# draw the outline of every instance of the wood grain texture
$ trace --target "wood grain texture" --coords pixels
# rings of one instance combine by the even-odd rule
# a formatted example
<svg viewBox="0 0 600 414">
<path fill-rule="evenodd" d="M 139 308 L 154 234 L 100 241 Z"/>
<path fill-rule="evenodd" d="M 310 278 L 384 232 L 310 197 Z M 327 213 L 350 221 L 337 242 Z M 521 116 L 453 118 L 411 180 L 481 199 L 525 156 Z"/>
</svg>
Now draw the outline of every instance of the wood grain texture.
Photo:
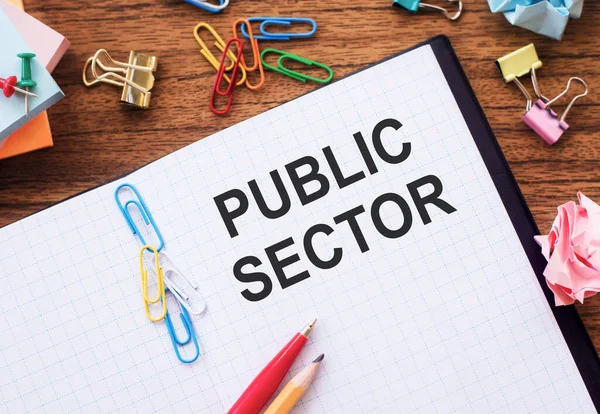
<svg viewBox="0 0 600 414">
<path fill-rule="evenodd" d="M 257 92 L 239 90 L 231 113 L 223 118 L 213 115 L 207 107 L 215 72 L 201 55 L 191 31 L 199 21 L 209 22 L 225 37 L 231 33 L 232 22 L 237 18 L 259 15 L 305 16 L 317 19 L 320 28 L 314 38 L 286 43 L 264 43 L 260 46 L 278 47 L 332 65 L 337 79 L 441 32 L 449 36 L 541 230 L 548 230 L 556 213 L 555 206 L 576 198 L 577 190 L 600 202 L 600 131 L 600 67 L 597 63 L 600 53 L 600 2 L 586 1 L 581 19 L 570 22 L 562 43 L 508 25 L 502 15 L 491 14 L 485 0 L 465 0 L 465 12 L 458 22 L 452 23 L 439 15 L 422 11 L 414 16 L 391 7 L 391 0 L 353 2 L 345 0 L 290 0 L 284 1 L 236 0 L 220 15 L 212 15 L 179 0 L 97 0 L 91 1 L 25 0 L 27 11 L 65 35 L 73 45 L 53 74 L 67 97 L 48 111 L 56 147 L 0 162 L 0 226 L 6 225 L 78 193 L 119 177 L 173 151 L 314 89 L 315 85 L 303 84 L 270 72 L 265 87 Z M 525 103 L 516 87 L 504 85 L 494 64 L 496 58 L 533 41 L 545 66 L 539 72 L 542 89 L 548 95 L 555 96 L 570 76 L 581 76 L 589 83 L 591 94 L 577 103 L 567 120 L 572 128 L 556 146 L 548 147 L 519 120 Z M 134 110 L 118 104 L 120 90 L 107 84 L 89 90 L 82 85 L 81 70 L 86 59 L 100 48 L 106 48 L 117 60 L 124 60 L 131 49 L 158 56 L 158 72 L 150 109 L 146 111 Z M 596 346 L 600 350 L 600 300 L 599 296 L 591 299 L 578 309 Z"/>
</svg>

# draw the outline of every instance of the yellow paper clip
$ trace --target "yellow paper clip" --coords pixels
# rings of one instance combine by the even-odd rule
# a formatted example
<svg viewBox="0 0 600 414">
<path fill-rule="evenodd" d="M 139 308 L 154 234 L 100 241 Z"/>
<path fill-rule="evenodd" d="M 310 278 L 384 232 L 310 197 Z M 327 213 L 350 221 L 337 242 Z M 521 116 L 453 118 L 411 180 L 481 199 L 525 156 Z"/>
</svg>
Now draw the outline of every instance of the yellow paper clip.
<svg viewBox="0 0 600 414">
<path fill-rule="evenodd" d="M 498 59 L 496 63 L 501 72 L 506 83 L 514 82 L 527 99 L 527 112 L 531 108 L 532 102 L 531 96 L 525 87 L 518 78 L 530 73 L 535 94 L 540 98 L 547 102 L 549 100 L 542 95 L 536 75 L 536 70 L 542 67 L 542 63 L 539 59 L 534 44 L 529 44 Z"/>
<path fill-rule="evenodd" d="M 157 249 L 150 245 L 146 245 L 141 248 L 139 256 L 142 288 L 142 294 L 144 302 L 144 307 L 146 315 L 150 321 L 157 322 L 164 319 L 167 311 L 165 294 L 165 290 L 163 272 L 159 262 L 159 254 Z M 156 298 L 148 298 L 148 276 L 149 270 L 144 267 L 143 258 L 143 254 L 146 249 L 153 252 L 154 256 L 156 280 L 157 284 L 157 293 Z M 152 316 L 149 309 L 151 304 L 155 304 L 160 301 L 162 304 L 162 314 L 156 318 Z"/>
<path fill-rule="evenodd" d="M 129 58 L 127 63 L 117 61 L 112 58 L 105 49 L 100 49 L 91 57 L 86 62 L 83 71 L 82 79 L 85 85 L 89 87 L 101 82 L 112 84 L 123 88 L 120 102 L 145 109 L 149 107 L 151 95 L 150 91 L 154 85 L 154 73 L 157 67 L 157 61 L 156 57 L 142 54 L 134 51 L 130 51 Z M 87 70 L 90 65 L 93 78 L 90 82 L 87 78 Z M 100 60 L 101 55 L 108 61 L 107 65 L 103 64 Z M 97 65 L 105 72 L 99 76 L 97 69 Z"/>
<path fill-rule="evenodd" d="M 214 45 L 222 52 L 225 50 L 225 43 L 213 27 L 206 23 L 198 23 L 194 29 L 194 36 L 201 48 L 201 53 L 215 69 L 217 71 L 219 70 L 220 62 L 210 50 L 199 35 L 200 29 L 204 28 L 208 30 L 215 39 Z M 226 71 L 230 71 L 233 67 L 236 60 L 236 56 L 230 48 L 227 53 L 227 56 L 231 62 L 225 69 Z M 239 71 L 241 74 L 241 78 L 236 83 L 237 86 L 241 86 L 246 80 L 246 70 L 240 64 Z M 231 82 L 230 78 L 226 75 L 224 75 L 224 79 L 229 83 Z"/>
</svg>

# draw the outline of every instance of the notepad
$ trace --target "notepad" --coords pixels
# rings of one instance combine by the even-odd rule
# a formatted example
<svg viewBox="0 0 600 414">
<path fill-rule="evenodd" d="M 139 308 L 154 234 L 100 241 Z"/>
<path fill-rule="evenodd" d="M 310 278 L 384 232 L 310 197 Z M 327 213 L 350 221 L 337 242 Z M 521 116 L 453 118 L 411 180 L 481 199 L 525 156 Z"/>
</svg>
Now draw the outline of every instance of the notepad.
<svg viewBox="0 0 600 414">
<path fill-rule="evenodd" d="M 192 144 L 119 180 L 82 194 L 0 230 L 0 278 L 3 294 L 0 400 L 5 412 L 138 412 L 225 413 L 258 372 L 304 323 L 319 318 L 310 339 L 290 372 L 290 377 L 321 353 L 327 354 L 321 370 L 294 413 L 453 412 L 596 412 L 575 358 L 587 357 L 589 370 L 597 369 L 587 342 L 578 342 L 572 355 L 555 318 L 520 239 L 525 224 L 516 230 L 511 219 L 525 215 L 522 205 L 502 202 L 518 195 L 493 142 L 483 140 L 491 134 L 475 104 L 445 39 L 439 38 Z M 197 362 L 185 366 L 176 360 L 164 323 L 149 323 L 143 311 L 138 264 L 139 245 L 113 200 L 113 191 L 124 181 L 137 186 L 164 237 L 171 260 L 198 285 L 209 306 L 205 316 L 193 318 L 202 353 Z M 257 202 L 251 188 L 259 189 L 264 203 Z M 590 390 L 598 385 L 585 376 Z M 579 327 L 572 319 L 570 336 Z"/>
<path fill-rule="evenodd" d="M 2 114 L 0 118 L 0 142 L 36 116 L 60 100 L 64 95 L 42 64 L 34 58 L 31 64 L 32 79 L 37 82 L 37 86 L 31 90 L 39 97 L 29 99 L 29 115 L 26 115 L 24 100 L 18 93 L 9 99 L 3 98 L 0 102 L 0 110 Z M 14 75 L 20 78 L 21 70 L 21 60 L 16 55 L 23 52 L 33 52 L 34 50 L 27 44 L 3 9 L 0 7 L 0 35 L 5 40 L 0 48 L 0 72 L 4 77 Z"/>
<path fill-rule="evenodd" d="M 68 48 L 70 44 L 66 38 L 23 11 L 23 3 L 15 0 L 10 1 L 0 0 L 0 6 L 6 13 L 20 33 L 27 36 L 25 39 L 37 55 L 37 59 L 44 65 L 49 72 L 53 70 Z M 53 142 L 47 113 L 44 111 L 6 138 L 0 145 L 0 160 L 44 148 L 51 147 Z"/>
</svg>

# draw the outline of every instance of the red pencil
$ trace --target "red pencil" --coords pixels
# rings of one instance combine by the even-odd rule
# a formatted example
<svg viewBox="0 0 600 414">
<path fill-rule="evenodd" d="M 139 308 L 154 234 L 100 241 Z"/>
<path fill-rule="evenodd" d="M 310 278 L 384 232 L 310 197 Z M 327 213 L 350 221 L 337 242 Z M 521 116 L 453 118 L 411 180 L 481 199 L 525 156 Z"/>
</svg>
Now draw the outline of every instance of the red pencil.
<svg viewBox="0 0 600 414">
<path fill-rule="evenodd" d="M 290 340 L 286 345 L 265 367 L 252 382 L 228 412 L 228 414 L 258 414 L 278 387 L 305 344 L 317 320 L 315 319 L 305 327 Z"/>
</svg>

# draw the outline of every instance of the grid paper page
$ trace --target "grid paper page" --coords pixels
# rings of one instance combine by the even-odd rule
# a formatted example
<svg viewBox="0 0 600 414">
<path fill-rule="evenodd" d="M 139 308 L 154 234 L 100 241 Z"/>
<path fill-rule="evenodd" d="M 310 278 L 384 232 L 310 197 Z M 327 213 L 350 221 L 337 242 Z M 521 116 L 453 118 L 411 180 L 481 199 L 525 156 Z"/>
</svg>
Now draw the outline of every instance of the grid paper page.
<svg viewBox="0 0 600 414">
<path fill-rule="evenodd" d="M 298 330 L 315 317 L 320 320 L 285 382 L 320 353 L 326 353 L 322 369 L 294 413 L 445 412 L 478 413 L 484 412 L 595 413 L 584 384 L 431 48 L 423 46 L 241 123 L 161 159 L 121 180 L 93 190 L 0 230 L 0 281 L 3 287 L 0 400 L 3 412 L 107 413 L 112 412 L 225 412 L 260 370 Z M 193 318 L 203 355 L 191 366 L 178 363 L 163 322 L 151 324 L 143 313 L 138 262 L 139 243 L 129 230 L 114 201 L 113 190 L 123 181 L 137 186 L 163 234 L 170 257 L 187 276 L 198 283 L 209 305 L 206 315 Z M 414 218 L 410 230 L 398 239 L 385 238 L 375 227 L 370 213 L 374 199 L 385 193 L 397 193 L 406 200 Z M 283 166 L 309 154 L 317 160 L 331 187 L 327 195 L 303 207 Z M 406 184 L 433 174 L 444 184 L 441 198 L 457 210 L 450 214 L 432 204 L 425 206 L 432 221 L 425 226 L 410 196 Z M 244 256 L 256 256 L 262 264 L 255 269 L 267 273 L 274 287 L 264 300 L 249 302 L 241 291 L 260 292 L 261 283 L 240 283 L 232 273 L 233 264 Z M 234 188 L 242 189 L 249 199 L 249 210 L 234 221 L 240 235 L 231 239 L 212 198 Z M 268 172 L 277 169 L 292 201 L 289 213 L 277 219 L 263 218 L 246 183 L 255 178 L 270 208 L 282 205 Z M 300 260 L 284 269 L 288 278 L 307 269 L 310 277 L 282 290 L 264 249 L 290 237 L 294 243 L 276 254 L 281 259 L 297 253 Z M 377 156 L 370 136 L 374 126 L 386 117 L 401 121 L 403 128 L 383 132 L 383 142 L 389 154 L 400 154 L 403 143 L 411 142 L 411 155 L 401 164 L 388 164 Z M 328 261 L 336 247 L 343 250 L 342 260 L 327 271 L 311 264 L 303 246 L 304 233 L 318 222 L 332 227 L 333 233 L 314 236 L 316 255 Z M 329 145 L 346 176 L 362 170 L 366 177 L 340 190 L 321 149 Z M 362 252 L 347 221 L 336 224 L 333 218 L 359 205 L 366 212 L 355 216 L 369 250 Z M 352 137 L 361 131 L 379 172 L 370 175 Z M 384 223 L 397 230 L 405 221 L 397 205 L 387 202 L 381 208 Z M 306 186 L 308 193 L 319 189 L 314 184 Z M 419 190 L 423 195 L 432 191 L 426 186 Z"/>
</svg>

